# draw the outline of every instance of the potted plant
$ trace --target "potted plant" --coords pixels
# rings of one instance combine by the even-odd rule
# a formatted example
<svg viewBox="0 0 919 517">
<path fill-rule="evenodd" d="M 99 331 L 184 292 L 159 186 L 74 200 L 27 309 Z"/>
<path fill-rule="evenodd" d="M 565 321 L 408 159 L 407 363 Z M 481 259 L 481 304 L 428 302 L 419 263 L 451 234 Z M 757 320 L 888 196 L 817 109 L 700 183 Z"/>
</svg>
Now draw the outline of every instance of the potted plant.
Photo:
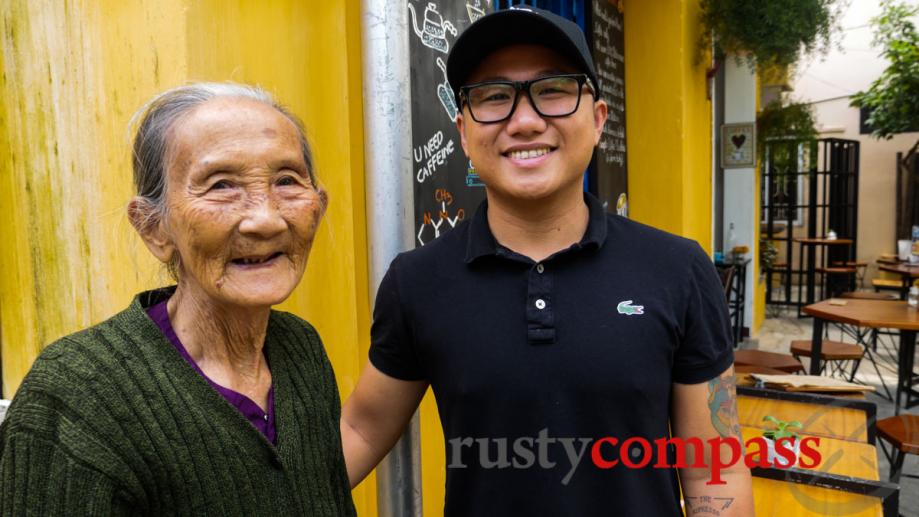
<svg viewBox="0 0 919 517">
<path fill-rule="evenodd" d="M 745 57 L 750 67 L 786 69 L 798 61 L 802 50 L 807 54 L 817 51 L 824 52 L 830 48 L 830 37 L 837 24 L 840 8 L 835 0 L 776 0 L 754 2 L 747 0 L 701 0 L 701 6 L 703 27 L 701 48 L 703 52 L 714 47 L 715 56 L 718 60 L 728 52 Z"/>
<path fill-rule="evenodd" d="M 759 255 L 759 265 L 762 276 L 768 270 L 772 269 L 778 256 L 778 249 L 772 240 L 764 236 L 760 238 Z"/>
<path fill-rule="evenodd" d="M 767 446 L 767 458 L 770 464 L 783 468 L 791 467 L 797 464 L 800 454 L 800 448 L 801 442 L 797 433 L 790 429 L 802 429 L 804 425 L 797 421 L 781 421 L 767 414 L 762 420 L 773 424 L 775 428 L 764 431 L 763 433 Z M 776 444 L 781 441 L 784 447 L 793 451 L 795 457 L 792 461 L 776 452 Z"/>
</svg>

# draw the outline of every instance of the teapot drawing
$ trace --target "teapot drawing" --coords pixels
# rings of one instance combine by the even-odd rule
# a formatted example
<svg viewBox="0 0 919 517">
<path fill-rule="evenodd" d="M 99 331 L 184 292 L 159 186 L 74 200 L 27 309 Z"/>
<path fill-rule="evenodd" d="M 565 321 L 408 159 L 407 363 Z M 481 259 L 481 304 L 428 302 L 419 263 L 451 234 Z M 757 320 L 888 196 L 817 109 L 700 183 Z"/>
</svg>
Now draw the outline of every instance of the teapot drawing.
<svg viewBox="0 0 919 517">
<path fill-rule="evenodd" d="M 437 10 L 437 6 L 433 2 L 428 4 L 424 13 L 423 28 L 419 29 L 417 22 L 417 15 L 413 4 L 409 2 L 408 7 L 411 13 L 412 23 L 415 32 L 425 46 L 444 53 L 448 53 L 449 44 L 446 38 L 446 32 L 450 32 L 451 35 L 456 36 L 458 31 L 452 23 L 444 19 Z"/>
</svg>

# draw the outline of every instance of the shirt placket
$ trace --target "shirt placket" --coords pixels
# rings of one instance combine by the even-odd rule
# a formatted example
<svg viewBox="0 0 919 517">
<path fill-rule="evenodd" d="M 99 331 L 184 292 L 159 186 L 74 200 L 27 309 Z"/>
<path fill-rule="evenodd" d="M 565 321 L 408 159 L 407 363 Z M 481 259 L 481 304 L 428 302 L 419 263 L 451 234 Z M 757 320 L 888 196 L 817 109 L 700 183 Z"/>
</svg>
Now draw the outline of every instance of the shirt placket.
<svg viewBox="0 0 919 517">
<path fill-rule="evenodd" d="M 532 345 L 550 345 L 556 343 L 556 333 L 554 317 L 554 302 L 552 294 L 553 282 L 553 271 L 544 263 L 540 262 L 532 266 L 528 273 L 527 305 L 527 333 L 528 343 Z"/>
</svg>

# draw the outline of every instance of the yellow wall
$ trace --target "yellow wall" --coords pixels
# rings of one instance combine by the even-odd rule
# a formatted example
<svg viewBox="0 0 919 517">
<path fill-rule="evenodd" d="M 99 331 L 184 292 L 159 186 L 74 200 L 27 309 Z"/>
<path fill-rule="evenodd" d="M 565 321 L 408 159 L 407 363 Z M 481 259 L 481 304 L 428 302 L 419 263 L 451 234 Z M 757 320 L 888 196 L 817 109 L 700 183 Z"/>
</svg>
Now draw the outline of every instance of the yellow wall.
<svg viewBox="0 0 919 517">
<path fill-rule="evenodd" d="M 757 223 L 754 234 L 755 246 L 751 248 L 755 251 L 752 258 L 751 266 L 754 270 L 752 328 L 750 330 L 751 337 L 757 335 L 765 319 L 766 305 L 766 290 L 765 279 L 759 273 L 760 269 L 759 260 L 759 246 L 761 235 L 761 227 Z M 754 221 L 762 221 L 761 208 L 762 204 L 761 197 L 761 187 L 762 175 L 760 167 L 764 165 L 758 160 L 754 178 L 754 206 L 755 216 Z M 757 76 L 755 97 L 756 101 L 757 116 L 761 110 L 761 93 L 763 82 L 762 76 L 763 72 L 759 71 Z M 788 73 L 786 69 L 784 72 L 772 71 L 765 72 L 770 75 L 773 82 L 782 76 L 787 77 Z"/>
<path fill-rule="evenodd" d="M 0 3 L 0 34 L 3 39 L 3 75 L 0 81 L 0 353 L 3 371 L 3 396 L 11 397 L 42 347 L 52 340 L 104 319 L 127 306 L 135 292 L 169 282 L 135 235 L 123 212 L 132 192 L 126 125 L 134 110 L 157 91 L 193 80 L 229 80 L 261 84 L 274 93 L 305 121 L 314 149 L 319 177 L 331 195 L 331 204 L 314 247 L 306 278 L 283 308 L 309 319 L 320 331 L 334 366 L 343 398 L 351 393 L 369 344 L 369 312 L 364 201 L 359 0 L 336 2 L 304 2 L 297 0 L 241 2 L 174 0 L 40 1 L 14 0 Z M 375 483 L 372 477 L 353 493 L 360 515 L 375 515 Z"/>
<path fill-rule="evenodd" d="M 696 240 L 711 254 L 712 224 L 711 102 L 707 100 L 706 59 L 697 59 L 699 35 L 699 6 L 697 0 L 661 0 L 653 2 L 630 1 L 625 4 L 625 66 L 627 118 L 628 186 L 632 219 Z"/>
</svg>

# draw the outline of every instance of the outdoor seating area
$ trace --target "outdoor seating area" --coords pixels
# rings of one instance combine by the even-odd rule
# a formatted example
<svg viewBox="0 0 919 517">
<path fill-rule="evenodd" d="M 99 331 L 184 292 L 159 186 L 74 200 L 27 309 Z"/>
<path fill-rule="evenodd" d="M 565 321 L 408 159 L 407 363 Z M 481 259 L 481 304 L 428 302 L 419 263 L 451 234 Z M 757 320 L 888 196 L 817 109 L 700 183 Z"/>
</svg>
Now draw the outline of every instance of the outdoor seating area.
<svg viewBox="0 0 919 517">
<path fill-rule="evenodd" d="M 904 300 L 913 281 L 919 274 L 919 267 L 884 259 L 880 264 L 903 275 L 896 290 L 869 287 L 828 296 L 831 277 L 815 275 L 819 281 L 811 287 L 803 286 L 800 291 L 805 298 L 812 291 L 816 300 L 768 308 L 765 322 L 755 338 L 743 341 L 735 352 L 735 369 L 738 375 L 740 424 L 768 429 L 769 424 L 761 421 L 766 414 L 784 422 L 795 421 L 803 425 L 796 432 L 801 436 L 820 436 L 821 446 L 833 449 L 837 462 L 805 472 L 777 473 L 754 468 L 754 491 L 771 490 L 781 495 L 768 504 L 800 509 L 791 515 L 837 515 L 841 504 L 852 511 L 846 515 L 916 515 L 919 504 L 919 373 L 916 369 L 916 333 L 919 328 L 919 313 Z M 756 379 L 764 374 L 801 376 L 806 374 L 850 386 L 798 391 L 761 383 Z M 757 498 L 757 511 L 772 512 L 775 507 L 761 508 Z"/>
</svg>

